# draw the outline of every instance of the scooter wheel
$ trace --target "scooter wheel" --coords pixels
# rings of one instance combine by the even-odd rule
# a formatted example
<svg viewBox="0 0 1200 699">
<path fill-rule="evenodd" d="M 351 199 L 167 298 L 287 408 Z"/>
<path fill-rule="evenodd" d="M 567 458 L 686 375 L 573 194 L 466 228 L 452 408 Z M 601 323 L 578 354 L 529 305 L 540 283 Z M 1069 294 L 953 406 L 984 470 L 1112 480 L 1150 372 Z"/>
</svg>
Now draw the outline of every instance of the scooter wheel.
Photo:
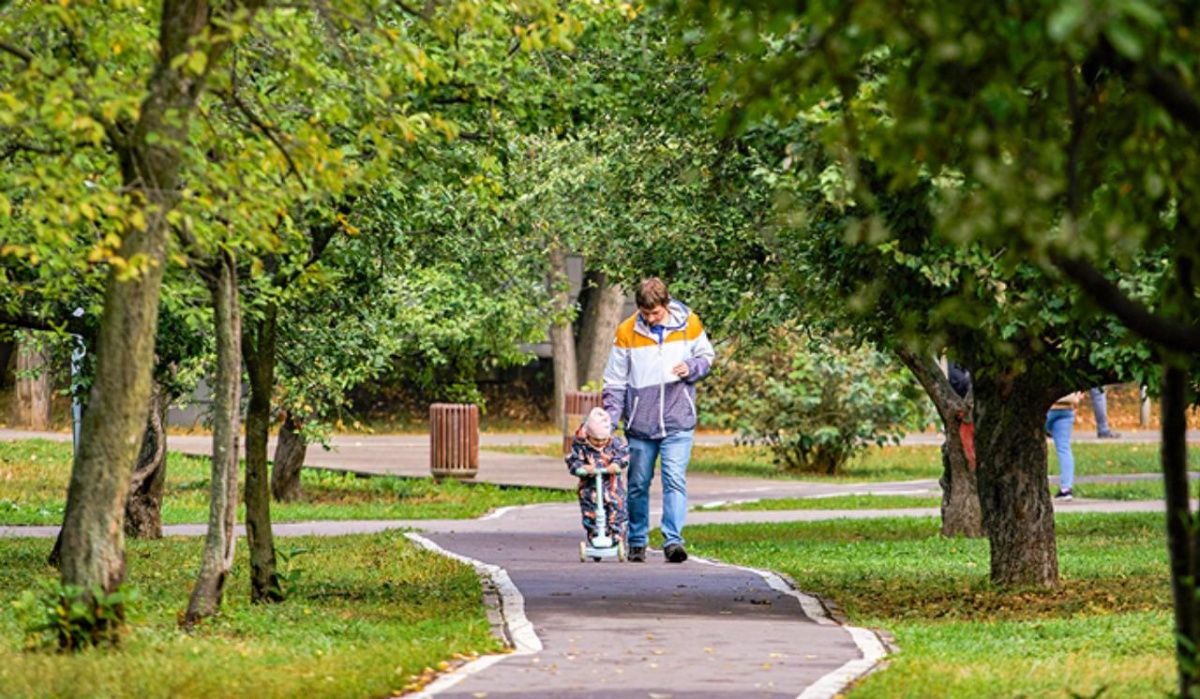
<svg viewBox="0 0 1200 699">
<path fill-rule="evenodd" d="M 603 559 L 602 558 L 598 556 L 595 556 L 591 559 L 595 562 L 599 562 Z"/>
<path fill-rule="evenodd" d="M 579 548 L 580 554 L 580 562 L 585 562 L 587 557 L 586 554 L 586 546 L 585 542 L 580 542 Z"/>
</svg>

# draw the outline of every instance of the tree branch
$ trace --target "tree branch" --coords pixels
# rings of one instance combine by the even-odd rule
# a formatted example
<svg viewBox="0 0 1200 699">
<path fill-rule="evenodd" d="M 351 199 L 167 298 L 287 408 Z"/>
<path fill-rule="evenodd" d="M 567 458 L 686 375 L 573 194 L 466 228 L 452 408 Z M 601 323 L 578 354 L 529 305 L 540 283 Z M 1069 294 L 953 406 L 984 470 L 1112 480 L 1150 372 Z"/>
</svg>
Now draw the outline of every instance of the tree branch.
<svg viewBox="0 0 1200 699">
<path fill-rule="evenodd" d="M 933 402 L 944 423 L 948 424 L 953 420 L 970 419 L 973 409 L 971 402 L 958 395 L 932 356 L 917 353 L 906 347 L 901 346 L 895 349 L 895 354 L 917 379 Z"/>
<path fill-rule="evenodd" d="M 230 89 L 226 94 L 235 107 L 259 130 L 265 135 L 284 157 L 289 171 L 301 185 L 304 190 L 308 192 L 308 187 L 291 156 L 271 128 L 263 121 L 241 100 L 235 89 Z"/>
<path fill-rule="evenodd" d="M 86 336 L 90 334 L 79 318 L 69 317 L 64 322 L 57 324 L 50 320 L 23 312 L 12 312 L 0 307 L 0 325 L 6 325 L 27 330 L 52 332 L 57 333 L 65 330 L 74 334 Z"/>
<path fill-rule="evenodd" d="M 20 59 L 28 66 L 34 61 L 34 54 L 23 48 L 4 41 L 0 41 L 0 52 L 7 53 Z"/>
<path fill-rule="evenodd" d="M 59 149 L 55 149 L 18 142 L 7 144 L 0 152 L 0 162 L 6 161 L 11 159 L 18 153 L 24 152 L 45 155 L 61 155 L 65 152 Z"/>
<path fill-rule="evenodd" d="M 1050 258 L 1055 267 L 1079 286 L 1100 307 L 1116 316 L 1126 327 L 1146 339 L 1169 349 L 1184 352 L 1200 352 L 1200 327 L 1165 318 L 1156 314 L 1140 302 L 1129 297 L 1089 262 L 1081 258 L 1070 256 L 1060 251 L 1051 249 Z"/>
<path fill-rule="evenodd" d="M 1176 77 L 1164 69 L 1152 68 L 1147 71 L 1147 90 L 1151 96 L 1179 122 L 1193 132 L 1200 132 L 1200 99 L 1183 85 Z"/>
</svg>

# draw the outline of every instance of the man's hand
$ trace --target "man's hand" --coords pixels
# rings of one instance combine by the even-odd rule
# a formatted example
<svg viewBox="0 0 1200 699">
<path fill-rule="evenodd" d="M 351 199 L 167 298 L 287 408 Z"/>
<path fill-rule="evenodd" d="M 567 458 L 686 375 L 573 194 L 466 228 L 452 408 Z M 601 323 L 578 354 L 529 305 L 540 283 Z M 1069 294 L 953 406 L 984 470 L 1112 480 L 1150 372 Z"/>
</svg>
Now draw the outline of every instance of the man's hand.
<svg viewBox="0 0 1200 699">
<path fill-rule="evenodd" d="M 681 362 L 672 368 L 672 373 L 681 379 L 685 379 L 691 373 L 686 363 Z"/>
</svg>

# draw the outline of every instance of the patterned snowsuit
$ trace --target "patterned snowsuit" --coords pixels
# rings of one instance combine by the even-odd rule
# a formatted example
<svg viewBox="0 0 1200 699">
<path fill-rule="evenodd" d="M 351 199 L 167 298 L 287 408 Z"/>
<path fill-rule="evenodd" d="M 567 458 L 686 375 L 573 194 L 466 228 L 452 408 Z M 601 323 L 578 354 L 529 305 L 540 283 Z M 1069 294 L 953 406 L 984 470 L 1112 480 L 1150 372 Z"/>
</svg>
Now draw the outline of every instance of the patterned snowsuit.
<svg viewBox="0 0 1200 699">
<path fill-rule="evenodd" d="M 627 443 L 621 438 L 614 435 L 606 446 L 599 450 L 588 443 L 584 429 L 580 427 L 575 436 L 570 454 L 566 458 L 567 469 L 573 476 L 579 468 L 603 470 L 612 465 L 620 466 L 620 473 L 603 475 L 604 499 L 608 535 L 624 540 L 626 536 L 627 517 L 624 472 L 629 467 L 629 452 Z M 589 538 L 597 535 L 597 525 L 595 475 L 579 476 L 578 494 L 582 517 L 582 524 Z"/>
</svg>

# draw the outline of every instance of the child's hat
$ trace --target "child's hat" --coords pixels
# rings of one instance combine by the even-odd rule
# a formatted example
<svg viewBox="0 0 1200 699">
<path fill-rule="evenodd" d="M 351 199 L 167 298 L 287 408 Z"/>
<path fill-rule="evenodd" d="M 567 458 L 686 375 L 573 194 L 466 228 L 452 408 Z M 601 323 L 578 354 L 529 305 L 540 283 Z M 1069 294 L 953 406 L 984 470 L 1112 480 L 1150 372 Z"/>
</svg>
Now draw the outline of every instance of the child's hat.
<svg viewBox="0 0 1200 699">
<path fill-rule="evenodd" d="M 602 408 L 596 407 L 591 410 L 586 419 L 585 424 L 585 431 L 588 436 L 598 441 L 604 441 L 610 439 L 612 432 L 612 422 L 608 413 Z"/>
</svg>

